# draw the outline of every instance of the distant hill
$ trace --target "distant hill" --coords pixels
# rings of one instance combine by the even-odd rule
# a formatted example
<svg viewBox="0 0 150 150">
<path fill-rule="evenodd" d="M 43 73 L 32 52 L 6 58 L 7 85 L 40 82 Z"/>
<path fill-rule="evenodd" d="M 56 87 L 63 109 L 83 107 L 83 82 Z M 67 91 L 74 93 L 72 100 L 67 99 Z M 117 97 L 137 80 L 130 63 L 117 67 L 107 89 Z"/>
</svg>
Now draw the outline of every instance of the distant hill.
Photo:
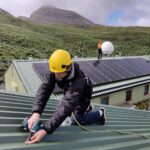
<svg viewBox="0 0 150 150">
<path fill-rule="evenodd" d="M 18 18 L 23 20 L 26 21 L 30 21 L 30 18 L 23 16 L 19 16 Z"/>
<path fill-rule="evenodd" d="M 31 20 L 38 23 L 42 23 L 51 24 L 51 23 L 56 24 L 68 24 L 77 25 L 81 25 L 85 26 L 94 25 L 94 23 L 92 22 L 80 15 L 75 12 L 62 9 L 57 8 L 53 6 L 44 6 L 40 8 L 32 13 L 30 17 Z"/>
<path fill-rule="evenodd" d="M 10 13 L 0 8 L 0 15 L 11 15 L 12 16 Z"/>
</svg>

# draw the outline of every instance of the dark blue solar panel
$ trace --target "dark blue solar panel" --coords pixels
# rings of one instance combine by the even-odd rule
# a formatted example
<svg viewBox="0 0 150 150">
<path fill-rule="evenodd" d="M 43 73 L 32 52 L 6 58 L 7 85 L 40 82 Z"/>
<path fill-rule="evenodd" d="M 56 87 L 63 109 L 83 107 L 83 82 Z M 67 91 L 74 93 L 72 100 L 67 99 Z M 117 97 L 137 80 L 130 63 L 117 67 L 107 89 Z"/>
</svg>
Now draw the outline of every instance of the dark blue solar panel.
<svg viewBox="0 0 150 150">
<path fill-rule="evenodd" d="M 139 69 L 138 61 L 139 62 L 141 61 L 138 59 L 133 60 L 131 59 L 124 59 L 123 62 L 124 63 L 126 64 L 126 62 L 129 69 L 129 71 L 132 71 L 136 76 L 139 75 L 137 76 L 143 75 L 143 72 L 140 70 Z"/>
<path fill-rule="evenodd" d="M 136 58 L 135 60 L 131 59 L 129 60 L 125 59 L 126 63 L 128 63 L 129 64 L 132 71 L 133 72 L 137 75 L 135 76 L 143 76 L 149 74 L 150 74 L 150 63 L 144 59 L 142 58 Z"/>
<path fill-rule="evenodd" d="M 33 63 L 33 67 L 43 81 L 44 79 L 46 76 L 46 75 L 49 71 L 48 63 Z"/>
<path fill-rule="evenodd" d="M 34 69 L 42 80 L 44 80 L 47 74 L 48 76 L 49 72 L 49 66 L 48 62 L 44 63 L 33 63 L 33 67 Z M 56 84 L 54 91 L 55 92 L 61 92 L 62 91 Z"/>
<path fill-rule="evenodd" d="M 86 61 L 79 61 L 78 63 L 81 69 L 82 71 L 83 69 L 83 72 L 89 76 L 92 80 L 93 84 L 95 85 L 99 83 L 104 83 L 102 82 L 108 80 L 106 76 L 105 78 L 105 75 L 101 72 L 99 72 L 96 68 L 91 66 L 91 64 Z"/>
<path fill-rule="evenodd" d="M 116 80 L 120 79 L 121 80 L 126 79 L 126 76 L 129 74 L 125 71 L 124 70 L 124 69 L 118 65 L 117 61 L 109 60 L 104 60 L 104 64 L 108 67 L 108 71 L 112 74 L 116 75 Z"/>
<path fill-rule="evenodd" d="M 86 74 L 91 78 L 93 85 L 104 84 L 117 81 L 130 79 L 147 75 L 150 75 L 150 62 L 146 60 L 143 58 L 122 58 L 120 59 L 109 59 L 95 60 L 91 60 L 77 61 L 81 69 Z M 36 71 L 41 78 L 44 79 L 46 75 L 49 71 L 48 63 L 34 63 L 33 66 Z"/>
<path fill-rule="evenodd" d="M 113 60 L 104 60 L 100 61 L 100 62 L 96 67 L 96 69 L 103 73 L 107 79 L 103 81 L 104 83 L 109 82 L 111 82 L 115 80 L 118 80 L 119 77 L 119 79 L 123 79 L 123 78 L 122 74 L 121 76 L 118 72 L 117 73 L 115 69 L 116 67 L 117 69 L 116 64 L 112 64 L 111 61 Z M 93 63 L 92 61 L 91 63 Z M 114 65 L 114 69 L 113 67 Z"/>
<path fill-rule="evenodd" d="M 132 64 L 131 65 L 131 60 L 129 59 L 122 59 L 124 60 L 120 60 L 120 64 L 121 66 L 132 74 L 131 77 L 141 76 L 142 74 L 143 73 L 139 70 L 139 66 L 138 68 L 135 62 Z"/>
<path fill-rule="evenodd" d="M 134 59 L 126 60 L 129 64 L 130 62 L 130 65 L 134 67 L 134 69 L 139 70 L 137 71 L 140 71 L 135 74 L 139 76 L 141 75 L 144 76 L 142 75 L 146 75 L 150 73 L 150 62 L 149 62 L 142 58 L 138 58 Z"/>
</svg>

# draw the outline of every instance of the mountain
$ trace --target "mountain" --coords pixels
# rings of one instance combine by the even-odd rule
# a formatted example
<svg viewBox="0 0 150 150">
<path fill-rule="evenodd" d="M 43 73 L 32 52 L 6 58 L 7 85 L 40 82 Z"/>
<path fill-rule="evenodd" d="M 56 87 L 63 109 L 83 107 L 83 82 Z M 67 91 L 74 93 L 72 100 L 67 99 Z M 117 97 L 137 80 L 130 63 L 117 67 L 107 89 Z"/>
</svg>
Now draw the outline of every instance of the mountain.
<svg viewBox="0 0 150 150">
<path fill-rule="evenodd" d="M 8 15 L 12 16 L 10 13 L 0 8 L 0 15 Z"/>
<path fill-rule="evenodd" d="M 77 25 L 81 26 L 79 25 L 90 26 L 95 24 L 92 22 L 80 15 L 75 12 L 67 10 L 57 8 L 53 6 L 44 6 L 40 8 L 32 13 L 30 17 L 32 21 L 39 23 L 54 24 L 64 24 Z"/>
</svg>

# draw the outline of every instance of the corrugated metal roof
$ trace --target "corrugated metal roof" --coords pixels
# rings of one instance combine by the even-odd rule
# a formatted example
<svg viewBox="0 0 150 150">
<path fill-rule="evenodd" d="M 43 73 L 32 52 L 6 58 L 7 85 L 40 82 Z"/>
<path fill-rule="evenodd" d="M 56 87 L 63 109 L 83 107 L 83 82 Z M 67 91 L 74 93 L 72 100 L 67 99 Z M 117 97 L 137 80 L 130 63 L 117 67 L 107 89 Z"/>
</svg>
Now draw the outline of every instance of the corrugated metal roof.
<svg viewBox="0 0 150 150">
<path fill-rule="evenodd" d="M 15 60 L 13 61 L 12 61 L 22 81 L 24 85 L 24 86 L 29 94 L 33 94 L 33 93 L 35 94 L 37 90 L 37 89 L 40 85 L 42 82 L 41 80 L 33 68 L 32 65 L 33 62 L 44 62 L 44 60 Z"/>
<path fill-rule="evenodd" d="M 30 116 L 31 112 L 31 109 L 33 101 L 33 97 L 23 95 L 19 95 L 11 93 L 0 92 L 0 150 L 4 150 L 8 149 L 15 150 L 46 150 L 50 149 L 54 150 L 58 149 L 65 150 L 118 150 L 136 150 L 134 149 L 143 150 L 150 149 L 150 112 L 129 109 L 109 106 L 103 106 L 106 110 L 107 120 L 105 126 L 94 125 L 86 126 L 87 128 L 93 130 L 89 132 L 84 131 L 77 126 L 59 127 L 54 134 L 47 136 L 41 143 L 32 145 L 28 145 L 24 144 L 24 142 L 28 135 L 28 133 L 22 132 L 19 127 L 21 123 L 25 116 Z M 42 121 L 45 122 L 54 111 L 58 101 L 50 100 L 46 108 L 45 112 L 42 116 Z M 98 105 L 95 105 L 95 109 L 99 107 Z"/>
<path fill-rule="evenodd" d="M 39 77 L 38 75 L 33 68 L 32 63 L 35 62 L 33 63 L 44 62 L 48 60 L 42 59 L 35 59 L 33 60 L 13 60 L 12 62 L 15 67 L 22 82 L 29 95 L 35 95 L 37 90 L 41 84 L 42 82 L 42 81 Z M 51 96 L 52 99 L 57 99 L 59 98 L 59 94 L 58 96 L 53 94 Z"/>
</svg>

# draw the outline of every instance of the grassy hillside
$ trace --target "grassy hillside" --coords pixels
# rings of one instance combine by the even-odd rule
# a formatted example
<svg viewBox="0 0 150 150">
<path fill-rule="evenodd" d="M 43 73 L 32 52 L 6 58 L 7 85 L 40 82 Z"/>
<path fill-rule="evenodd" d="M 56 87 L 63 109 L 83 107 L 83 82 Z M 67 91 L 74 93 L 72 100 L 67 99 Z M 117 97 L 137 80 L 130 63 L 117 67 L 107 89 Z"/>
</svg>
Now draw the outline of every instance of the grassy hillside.
<svg viewBox="0 0 150 150">
<path fill-rule="evenodd" d="M 112 55 L 145 55 L 150 54 L 150 28 L 134 27 L 105 27 L 101 26 L 93 27 L 88 27 L 84 28 L 80 27 L 76 27 L 60 25 L 39 25 L 24 21 L 13 17 L 8 15 L 0 15 L 0 61 L 1 59 L 0 68 L 0 76 L 2 76 L 9 64 L 12 59 L 28 59 L 28 57 L 41 58 L 48 58 L 53 50 L 58 48 L 62 48 L 71 51 L 72 56 L 78 55 L 83 57 L 90 56 L 97 56 L 97 43 L 100 37 L 103 41 L 108 40 L 112 41 L 115 47 L 115 51 Z"/>
</svg>

